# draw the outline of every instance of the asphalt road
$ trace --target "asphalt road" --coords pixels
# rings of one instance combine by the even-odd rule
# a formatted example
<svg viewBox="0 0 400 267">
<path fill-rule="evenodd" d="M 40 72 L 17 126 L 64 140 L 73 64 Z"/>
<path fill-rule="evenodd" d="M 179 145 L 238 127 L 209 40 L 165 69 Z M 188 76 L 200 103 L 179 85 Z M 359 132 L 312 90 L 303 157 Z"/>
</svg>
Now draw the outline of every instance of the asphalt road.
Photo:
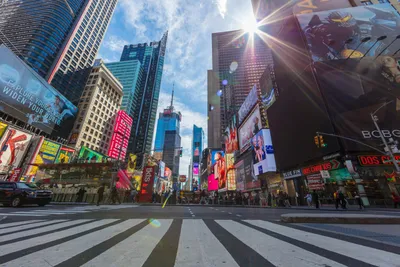
<svg viewBox="0 0 400 267">
<path fill-rule="evenodd" d="M 273 209 L 197 206 L 167 206 L 163 209 L 159 206 L 117 205 L 94 206 L 50 205 L 42 208 L 33 206 L 14 209 L 0 207 L 0 266 L 14 267 L 61 266 L 71 267 L 80 266 L 149 266 L 177 267 L 244 266 L 297 266 L 400 266 L 400 225 L 354 225 L 306 224 L 296 225 L 279 223 L 280 214 L 295 212 L 310 213 L 333 212 L 337 211 L 327 211 L 284 209 Z M 366 211 L 366 213 L 381 213 L 400 214 L 394 211 L 378 211 Z"/>
</svg>

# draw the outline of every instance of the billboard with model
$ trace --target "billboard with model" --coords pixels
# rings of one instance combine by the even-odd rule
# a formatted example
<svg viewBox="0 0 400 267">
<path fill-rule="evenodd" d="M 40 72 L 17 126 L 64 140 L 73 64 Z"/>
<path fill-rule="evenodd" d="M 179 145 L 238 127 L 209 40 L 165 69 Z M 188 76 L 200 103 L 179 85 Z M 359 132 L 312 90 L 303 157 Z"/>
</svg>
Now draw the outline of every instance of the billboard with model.
<svg viewBox="0 0 400 267">
<path fill-rule="evenodd" d="M 211 155 L 210 159 L 209 157 L 211 165 L 210 168 L 210 173 L 208 177 L 208 190 L 210 191 L 217 190 L 226 186 L 226 168 L 224 155 L 225 155 L 223 151 L 217 150 L 212 150 L 210 154 Z"/>
<path fill-rule="evenodd" d="M 389 3 L 370 6 L 365 6 L 355 7 L 298 15 L 297 17 L 307 40 L 310 52 L 314 61 L 318 61 L 333 60 L 350 58 L 359 58 L 364 56 L 376 56 L 382 52 L 385 55 L 391 55 L 400 49 L 400 42 L 392 42 L 399 33 L 400 19 L 400 15 Z M 380 36 L 384 39 L 379 40 Z"/>
<path fill-rule="evenodd" d="M 253 166 L 255 175 L 259 175 L 263 173 L 270 172 L 276 172 L 276 166 L 273 146 L 270 131 L 269 129 L 263 129 L 255 135 L 251 140 L 254 166 Z"/>
<path fill-rule="evenodd" d="M 236 116 L 234 116 L 231 123 L 230 124 L 226 129 L 224 134 L 225 152 L 228 153 L 232 153 L 237 150 L 239 150 L 238 143 L 238 138 L 236 124 Z"/>
<path fill-rule="evenodd" d="M 260 131 L 262 127 L 260 110 L 258 104 L 252 111 L 248 117 L 239 128 L 238 132 L 239 134 L 239 144 L 240 152 L 242 153 L 246 151 L 250 146 L 250 141 L 252 137 Z"/>
<path fill-rule="evenodd" d="M 78 110 L 75 106 L 29 67 L 9 49 L 3 45 L 0 45 L 0 110 L 24 122 L 34 126 L 49 134 L 54 134 L 61 137 L 68 136 Z"/>
<path fill-rule="evenodd" d="M 235 190 L 236 190 L 236 175 L 234 161 L 235 161 L 234 156 L 234 154 L 225 154 L 226 172 L 226 184 L 225 188 L 230 191 Z"/>
</svg>

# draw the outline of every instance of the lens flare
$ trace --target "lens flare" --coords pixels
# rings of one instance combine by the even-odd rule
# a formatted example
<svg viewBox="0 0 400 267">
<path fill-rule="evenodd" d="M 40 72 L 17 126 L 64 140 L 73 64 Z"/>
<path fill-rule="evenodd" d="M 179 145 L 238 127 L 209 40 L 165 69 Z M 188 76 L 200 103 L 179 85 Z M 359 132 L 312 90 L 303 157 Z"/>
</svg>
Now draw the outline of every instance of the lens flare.
<svg viewBox="0 0 400 267">
<path fill-rule="evenodd" d="M 228 86 L 228 81 L 227 80 L 223 80 L 222 83 L 222 85 L 226 86 L 227 84 Z"/>
<path fill-rule="evenodd" d="M 236 71 L 238 67 L 238 62 L 234 61 L 230 64 L 230 72 L 232 73 Z"/>
<path fill-rule="evenodd" d="M 221 97 L 223 93 L 222 94 L 222 90 L 220 90 L 216 93 L 217 95 L 217 96 Z"/>
<path fill-rule="evenodd" d="M 154 219 L 149 219 L 149 224 L 154 227 L 157 228 L 158 228 L 162 225 L 161 224 L 158 220 Z"/>
</svg>

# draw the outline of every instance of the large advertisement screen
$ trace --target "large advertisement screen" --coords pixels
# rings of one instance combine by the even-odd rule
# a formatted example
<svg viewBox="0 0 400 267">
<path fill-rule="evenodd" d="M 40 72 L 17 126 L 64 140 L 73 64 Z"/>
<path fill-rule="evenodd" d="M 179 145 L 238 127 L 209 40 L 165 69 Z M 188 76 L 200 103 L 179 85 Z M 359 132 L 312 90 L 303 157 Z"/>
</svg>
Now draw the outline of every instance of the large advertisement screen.
<svg viewBox="0 0 400 267">
<path fill-rule="evenodd" d="M 376 5 L 355 7 L 305 14 L 297 16 L 298 20 L 307 40 L 309 49 L 314 61 L 320 61 L 351 58 L 359 58 L 365 56 L 375 57 L 383 51 L 383 55 L 393 55 L 400 47 L 400 42 L 393 42 L 398 34 L 398 30 L 400 25 L 400 15 L 389 3 Z M 383 36 L 387 36 L 382 40 L 377 39 Z"/>
<path fill-rule="evenodd" d="M 208 190 L 217 190 L 220 188 L 224 188 L 226 185 L 226 167 L 224 155 L 225 155 L 223 151 L 216 150 L 212 150 L 214 151 L 211 151 L 211 173 L 208 178 Z"/>
<path fill-rule="evenodd" d="M 0 122 L 0 138 L 1 138 L 6 130 L 8 125 L 4 123 Z"/>
<path fill-rule="evenodd" d="M 227 183 L 225 188 L 230 191 L 232 190 L 236 190 L 236 177 L 234 161 L 235 161 L 234 156 L 234 154 L 227 154 L 225 155 L 226 169 L 226 183 Z"/>
<path fill-rule="evenodd" d="M 75 149 L 63 146 L 60 149 L 55 161 L 55 163 L 70 163 L 75 152 Z"/>
<path fill-rule="evenodd" d="M 96 163 L 94 162 L 100 163 L 107 159 L 108 158 L 104 155 L 87 147 L 83 146 L 80 150 L 79 152 L 78 159 L 86 161 Z"/>
<path fill-rule="evenodd" d="M 7 48 L 3 44 L 0 47 L 0 109 L 1 111 L 38 128 L 49 134 L 55 133 L 59 136 L 69 135 L 70 127 L 73 122 L 78 110 L 75 106 L 31 69 L 20 59 Z"/>
<path fill-rule="evenodd" d="M 198 176 L 199 174 L 199 163 L 193 163 L 193 174 L 194 176 Z"/>
<path fill-rule="evenodd" d="M 238 112 L 238 123 L 241 124 L 256 104 L 258 100 L 258 94 L 256 85 L 254 85 L 252 89 L 249 93 L 244 102 L 240 108 Z"/>
<path fill-rule="evenodd" d="M 15 168 L 18 168 L 21 162 L 24 157 L 29 145 L 32 135 L 15 129 L 10 127 L 9 126 L 1 139 L 0 144 L 0 173 L 7 173 Z"/>
<path fill-rule="evenodd" d="M 235 164 L 235 165 L 236 187 L 238 191 L 242 191 L 245 190 L 245 174 L 244 161 L 242 160 Z"/>
<path fill-rule="evenodd" d="M 108 152 L 108 156 L 115 159 L 125 159 L 128 145 L 129 137 L 131 132 L 132 124 L 132 119 L 125 111 L 121 110 L 117 112 L 116 117 L 113 134 L 110 142 L 110 146 Z"/>
<path fill-rule="evenodd" d="M 239 144 L 240 152 L 242 153 L 246 151 L 250 146 L 250 141 L 252 137 L 260 131 L 262 127 L 260 110 L 258 106 L 256 106 L 251 113 L 244 123 L 239 127 Z"/>
<path fill-rule="evenodd" d="M 261 187 L 261 183 L 257 176 L 255 174 L 253 165 L 254 163 L 251 151 L 250 153 L 249 151 L 248 153 L 246 153 L 243 160 L 244 164 L 245 190 L 249 190 L 256 189 Z"/>
<path fill-rule="evenodd" d="M 56 158 L 57 155 L 61 146 L 60 144 L 48 140 L 44 140 L 41 146 L 32 163 L 36 165 L 39 164 L 51 164 L 55 162 Z M 27 175 L 36 175 L 36 173 L 39 168 L 38 166 L 30 166 L 29 171 L 28 170 Z"/>
<path fill-rule="evenodd" d="M 232 153 L 235 151 L 239 150 L 238 143 L 238 137 L 236 125 L 236 116 L 234 116 L 231 123 L 230 124 L 226 129 L 224 134 L 225 152 L 228 153 Z"/>
<path fill-rule="evenodd" d="M 263 129 L 254 136 L 251 141 L 254 165 L 254 171 L 255 175 L 259 175 L 268 172 L 276 172 L 276 166 L 273 146 L 270 131 L 269 129 Z"/>
<path fill-rule="evenodd" d="M 329 64 L 325 63 L 319 63 L 315 65 L 317 73 L 317 77 L 320 82 L 322 92 L 329 108 L 332 120 L 340 135 L 356 139 L 375 147 L 379 147 L 381 143 L 380 135 L 375 126 L 370 113 L 374 113 L 385 138 L 391 138 L 400 141 L 400 110 L 399 106 L 400 90 L 400 72 L 397 66 L 400 61 L 400 55 L 398 56 L 381 56 L 377 58 L 364 58 L 361 62 L 357 59 L 341 60 L 331 61 Z M 363 146 L 351 141 L 342 140 L 346 150 L 353 151 L 372 151 L 369 147 Z"/>
</svg>

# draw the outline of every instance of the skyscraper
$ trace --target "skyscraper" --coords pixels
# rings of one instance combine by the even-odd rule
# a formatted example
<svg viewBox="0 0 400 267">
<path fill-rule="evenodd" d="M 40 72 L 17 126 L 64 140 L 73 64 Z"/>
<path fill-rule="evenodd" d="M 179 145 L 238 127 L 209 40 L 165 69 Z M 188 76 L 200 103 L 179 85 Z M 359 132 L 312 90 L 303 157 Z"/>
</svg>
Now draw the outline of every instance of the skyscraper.
<svg viewBox="0 0 400 267">
<path fill-rule="evenodd" d="M 216 148 L 221 146 L 221 124 L 220 99 L 217 94 L 219 90 L 219 82 L 218 73 L 216 73 L 212 70 L 207 70 L 207 82 L 208 104 L 208 125 L 207 134 L 208 146 L 211 147 Z"/>
<path fill-rule="evenodd" d="M 117 0 L 106 0 L 102 1 L 94 0 L 43 0 L 39 2 L 35 0 L 24 0 L 22 1 L 2 1 L 0 8 L 0 44 L 3 43 L 11 49 L 34 69 L 38 74 L 44 78 L 71 101 L 77 103 L 84 87 L 97 53 L 115 8 Z"/>
<path fill-rule="evenodd" d="M 175 112 L 173 105 L 173 98 L 174 90 L 172 93 L 171 105 L 163 110 L 165 111 L 159 113 L 159 117 L 157 125 L 157 129 L 156 133 L 154 149 L 154 157 L 160 160 L 163 158 L 163 152 L 165 141 L 165 135 L 166 131 L 176 131 L 177 134 L 180 135 L 180 124 L 182 117 L 181 112 Z M 177 148 L 181 145 L 179 143 L 179 146 L 175 148 Z"/>
<path fill-rule="evenodd" d="M 212 35 L 212 51 L 213 71 L 217 74 L 218 86 L 217 96 L 220 97 L 220 114 L 221 119 L 219 133 L 220 136 L 226 128 L 233 116 L 238 110 L 255 84 L 259 88 L 259 80 L 268 65 L 272 63 L 272 58 L 271 51 L 263 40 L 256 34 L 247 33 L 242 30 L 214 33 Z M 209 83 L 215 83 L 214 79 L 209 79 Z"/>
<path fill-rule="evenodd" d="M 138 119 L 133 121 L 133 132 L 132 130 L 133 139 L 129 144 L 128 150 L 139 155 L 138 160 L 145 153 L 149 154 L 151 150 L 153 136 L 159 97 L 164 61 L 168 32 L 166 32 L 160 41 L 149 42 L 150 44 L 144 43 L 125 46 L 121 58 L 121 62 L 133 60 L 138 60 L 141 64 L 143 75 L 141 82 L 141 86 L 136 98 L 136 102 L 135 117 Z"/>
<path fill-rule="evenodd" d="M 178 134 L 176 130 L 172 130 L 174 131 L 165 131 L 165 136 L 163 150 L 163 154 L 162 161 L 166 163 L 164 164 L 171 169 L 174 181 L 175 183 L 179 173 L 180 159 L 179 148 L 181 145 L 181 138 L 179 134 Z"/>
<path fill-rule="evenodd" d="M 204 147 L 204 132 L 202 128 L 195 125 L 193 125 L 192 149 L 191 163 L 192 169 L 192 178 L 191 182 L 192 186 L 195 185 L 194 187 L 195 187 L 199 188 L 200 184 L 200 165 L 203 147 Z"/>
</svg>

